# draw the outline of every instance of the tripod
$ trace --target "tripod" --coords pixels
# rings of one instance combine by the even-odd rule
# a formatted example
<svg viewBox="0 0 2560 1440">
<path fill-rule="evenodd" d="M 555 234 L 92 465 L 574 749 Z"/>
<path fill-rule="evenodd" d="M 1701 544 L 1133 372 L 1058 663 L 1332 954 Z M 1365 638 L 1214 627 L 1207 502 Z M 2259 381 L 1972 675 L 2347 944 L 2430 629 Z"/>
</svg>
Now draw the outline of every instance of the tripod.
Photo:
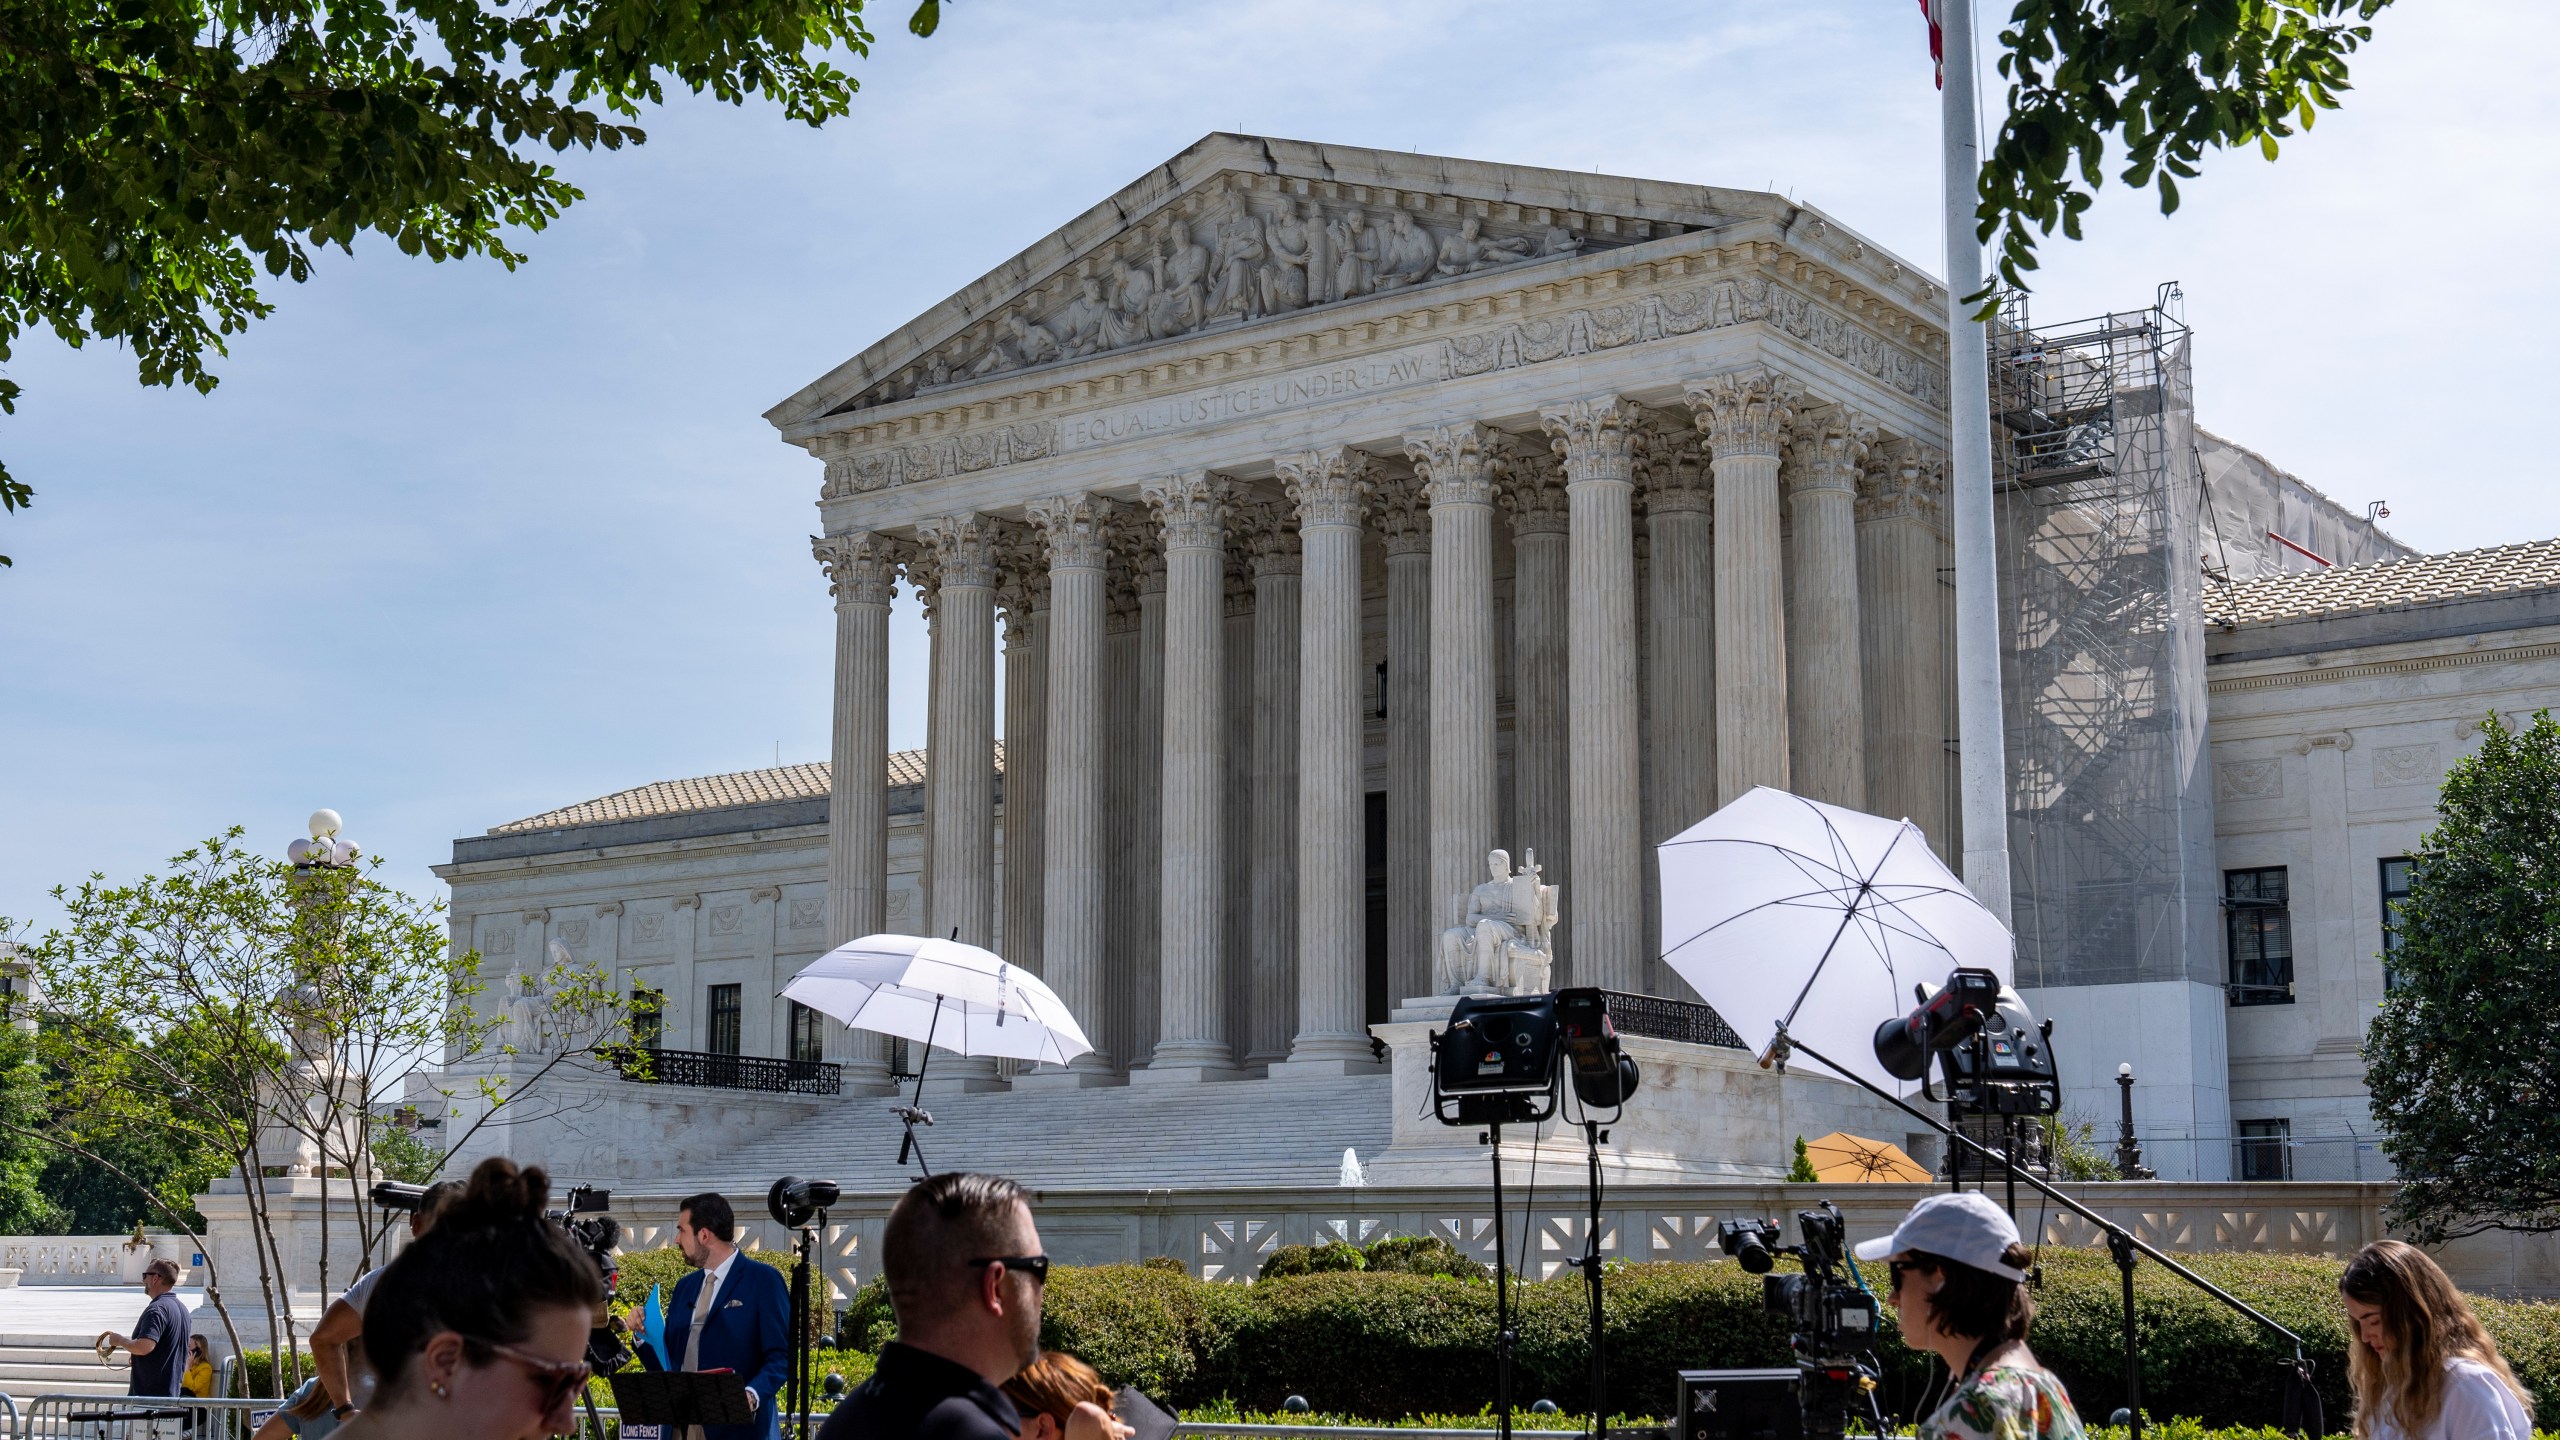
<svg viewBox="0 0 2560 1440">
<path fill-rule="evenodd" d="M 790 1284 L 792 1313 L 790 1330 L 792 1355 L 788 1386 L 789 1402 L 783 1420 L 797 1414 L 800 1440 L 809 1440 L 811 1433 L 810 1393 L 814 1379 L 813 1330 L 810 1301 L 812 1289 L 812 1254 L 818 1234 L 827 1226 L 827 1211 L 818 1209 L 810 1223 L 797 1227 L 794 1264 Z"/>
<path fill-rule="evenodd" d="M 1588 1340 L 1590 1355 L 1590 1399 L 1598 1440 L 1606 1440 L 1608 1429 L 1604 1343 L 1603 1273 L 1600 1237 L 1603 1185 L 1599 1147 L 1609 1136 L 1586 1111 L 1580 1123 L 1586 1138 L 1589 1207 L 1584 1252 L 1581 1258 L 1565 1262 L 1581 1270 L 1586 1282 L 1589 1301 Z"/>
</svg>

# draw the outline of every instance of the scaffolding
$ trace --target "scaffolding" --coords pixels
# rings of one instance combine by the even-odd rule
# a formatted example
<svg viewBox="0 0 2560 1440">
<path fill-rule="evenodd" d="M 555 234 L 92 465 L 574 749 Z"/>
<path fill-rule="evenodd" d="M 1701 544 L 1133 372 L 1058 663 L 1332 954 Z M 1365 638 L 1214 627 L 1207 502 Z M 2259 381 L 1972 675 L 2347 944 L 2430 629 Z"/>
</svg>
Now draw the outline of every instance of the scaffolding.
<svg viewBox="0 0 2560 1440">
<path fill-rule="evenodd" d="M 2194 439 L 2188 332 L 2175 285 L 2163 285 L 2152 307 L 2055 326 L 2032 324 L 2024 295 L 2008 300 L 1990 338 L 2013 893 L 2020 984 L 2034 986 L 2218 979 L 2211 795 L 2206 779 L 2200 532 L 2201 479 Z"/>
</svg>

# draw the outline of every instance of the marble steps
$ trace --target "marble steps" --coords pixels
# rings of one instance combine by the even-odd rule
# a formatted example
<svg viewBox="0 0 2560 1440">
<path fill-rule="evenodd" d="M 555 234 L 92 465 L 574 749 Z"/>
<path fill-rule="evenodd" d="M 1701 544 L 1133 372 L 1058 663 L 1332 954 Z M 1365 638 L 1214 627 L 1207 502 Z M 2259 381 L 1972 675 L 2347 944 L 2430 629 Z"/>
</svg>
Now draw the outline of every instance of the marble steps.
<svg viewBox="0 0 2560 1440">
<path fill-rule="evenodd" d="M 1227 1188 L 1249 1186 L 1328 1186 L 1337 1183 L 1343 1149 L 1355 1148 L 1366 1161 L 1386 1149 L 1392 1128 L 1390 1079 L 1381 1075 L 1022 1093 L 927 1094 L 924 1107 L 937 1122 L 921 1134 L 934 1169 L 987 1168 L 1041 1188 Z M 784 1173 L 831 1178 L 849 1192 L 901 1190 L 915 1172 L 895 1162 L 903 1128 L 890 1109 L 902 1099 L 855 1098 L 820 1120 L 756 1140 L 707 1166 L 727 1188 L 760 1190 Z"/>
<path fill-rule="evenodd" d="M 0 1334 L 0 1391 L 23 1405 L 42 1394 L 105 1396 L 125 1394 L 129 1381 L 128 1364 L 120 1353 L 113 1364 L 100 1363 L 92 1347 L 95 1335 Z"/>
</svg>

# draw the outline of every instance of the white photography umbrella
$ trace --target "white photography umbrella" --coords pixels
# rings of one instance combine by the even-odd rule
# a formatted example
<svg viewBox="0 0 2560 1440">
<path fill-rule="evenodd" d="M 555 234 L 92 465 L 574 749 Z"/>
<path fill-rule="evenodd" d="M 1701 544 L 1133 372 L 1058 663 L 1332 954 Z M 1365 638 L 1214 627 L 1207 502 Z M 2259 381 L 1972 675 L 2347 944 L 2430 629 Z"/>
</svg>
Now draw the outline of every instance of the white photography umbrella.
<svg viewBox="0 0 2560 1440">
<path fill-rule="evenodd" d="M 1665 959 L 1766 1063 L 1782 1035 L 1898 1095 L 1912 1087 L 1885 1071 L 1872 1052 L 1873 1033 L 1881 1023 L 1911 1010 L 1915 984 L 1934 992 L 1960 966 L 1991 970 L 2007 985 L 2012 977 L 2012 935 L 1933 854 L 1918 826 L 1824 804 L 1764 786 L 1753 790 L 1658 847 Z"/>
<path fill-rule="evenodd" d="M 949 939 L 897 934 L 876 934 L 851 941 L 817 958 L 788 982 L 781 995 L 856 1028 L 907 1039 L 928 1047 L 917 1068 L 915 1103 L 898 1109 L 907 1129 L 899 1160 L 914 1152 L 921 1168 L 924 1159 L 914 1126 L 933 1122 L 920 1107 L 924 1074 L 934 1045 L 972 1057 L 1001 1057 L 1062 1065 L 1094 1048 L 1062 1001 L 1040 980 L 988 950 Z"/>
</svg>

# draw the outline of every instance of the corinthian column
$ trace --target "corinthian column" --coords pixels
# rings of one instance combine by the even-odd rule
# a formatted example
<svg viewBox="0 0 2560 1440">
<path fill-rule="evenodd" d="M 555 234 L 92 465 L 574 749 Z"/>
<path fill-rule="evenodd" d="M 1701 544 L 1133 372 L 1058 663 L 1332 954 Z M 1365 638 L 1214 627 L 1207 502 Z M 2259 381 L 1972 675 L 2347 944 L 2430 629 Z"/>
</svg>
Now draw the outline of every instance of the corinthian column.
<svg viewBox="0 0 2560 1440">
<path fill-rule="evenodd" d="M 897 568 L 910 546 L 868 531 L 812 538 L 813 553 L 826 572 L 836 604 L 837 631 L 829 809 L 827 940 L 830 947 L 886 929 L 887 850 L 888 616 Z M 843 1059 L 847 1084 L 874 1087 L 885 1085 L 889 1074 L 883 1038 L 871 1032 L 830 1029 L 830 1048 Z"/>
<path fill-rule="evenodd" d="M 1858 570 L 1855 508 L 1857 485 L 1875 431 L 1861 416 L 1837 406 L 1801 419 L 1785 474 L 1790 508 L 1786 561 L 1790 771 L 1797 794 L 1863 811 L 1867 806 L 1864 705 L 1861 672 Z"/>
<path fill-rule="evenodd" d="M 1020 531 L 1001 557 L 997 598 L 1003 621 L 1005 675 L 1001 855 L 1002 904 L 1001 951 L 1009 961 L 1037 975 L 1044 974 L 1042 934 L 1047 662 L 1044 618 L 1048 605 L 1047 561 L 1040 543 Z"/>
<path fill-rule="evenodd" d="M 1800 397 L 1792 381 L 1756 368 L 1690 383 L 1685 394 L 1711 449 L 1714 491 L 1716 671 L 1716 754 L 1719 803 L 1728 803 L 1758 784 L 1790 788 L 1784 587 L 1782 580 L 1778 472 L 1786 436 Z"/>
<path fill-rule="evenodd" d="M 1193 471 L 1147 483 L 1142 493 L 1161 523 L 1165 546 L 1163 759 L 1161 852 L 1162 1020 L 1146 1081 L 1221 1079 L 1237 1075 L 1226 1039 L 1223 933 L 1225 760 L 1223 715 L 1225 563 L 1223 541 L 1225 476 Z"/>
<path fill-rule="evenodd" d="M 1948 804 L 1954 778 L 1948 749 L 1947 632 L 1950 593 L 1940 576 L 1948 561 L 1944 524 L 1944 456 L 1903 442 L 1871 449 L 1856 502 L 1861 641 L 1866 695 L 1869 810 L 1890 817 L 1906 817 L 1920 825 L 1938 854 L 1952 865 L 1960 862 Z"/>
<path fill-rule="evenodd" d="M 1141 831 L 1138 821 L 1141 765 L 1136 740 L 1141 728 L 1139 611 L 1135 569 L 1123 539 L 1125 529 L 1115 518 L 1105 558 L 1104 685 L 1104 875 L 1102 1015 L 1096 1043 L 1123 1070 L 1143 1057 L 1155 1014 L 1155 992 L 1138 993 L 1141 867 L 1137 862 Z"/>
<path fill-rule="evenodd" d="M 1569 734 L 1567 617 L 1569 608 L 1568 559 L 1569 511 L 1561 467 L 1551 454 L 1522 448 L 1513 454 L 1503 497 L 1513 516 L 1515 721 L 1514 742 L 1516 841 L 1522 848 L 1521 865 L 1533 857 L 1547 877 L 1560 883 L 1570 872 L 1568 749 Z M 1557 985 L 1571 984 L 1570 924 L 1560 924 L 1554 937 Z M 1573 914 L 1574 891 L 1559 885 L 1560 908 L 1567 920 Z"/>
<path fill-rule="evenodd" d="M 1647 464 L 1646 509 L 1650 542 L 1648 636 L 1651 670 L 1647 721 L 1652 763 L 1651 813 L 1656 821 L 1647 843 L 1658 844 L 1716 810 L 1716 694 L 1712 496 L 1705 443 L 1699 436 L 1657 433 L 1662 445 Z"/>
<path fill-rule="evenodd" d="M 1388 991 L 1391 1000 L 1429 994 L 1434 916 L 1443 898 L 1430 892 L 1430 522 L 1418 478 L 1385 472 L 1375 476 L 1371 518 L 1383 538 L 1386 560 L 1386 884 Z"/>
<path fill-rule="evenodd" d="M 1641 410 L 1621 397 L 1604 396 L 1549 411 L 1541 419 L 1565 463 L 1569 509 L 1569 662 L 1574 727 L 1569 761 L 1572 869 L 1566 888 L 1573 897 L 1576 983 L 1636 991 L 1644 985 L 1643 864 L 1639 780 L 1632 478 Z"/>
<path fill-rule="evenodd" d="M 1405 438 L 1427 503 L 1431 535 L 1428 794 L 1430 811 L 1426 937 L 1464 917 L 1448 911 L 1452 898 L 1471 891 L 1495 842 L 1497 794 L 1492 568 L 1493 471 L 1505 437 L 1476 423 L 1461 423 Z"/>
<path fill-rule="evenodd" d="M 1360 609 L 1361 593 L 1361 515 L 1371 467 L 1366 456 L 1341 447 L 1284 457 L 1276 467 L 1299 520 L 1303 554 L 1298 845 L 1298 1028 L 1289 1059 L 1272 1073 L 1343 1073 L 1372 1064 L 1371 1040 L 1363 1022 L 1364 890 Z"/>
<path fill-rule="evenodd" d="M 936 552 L 940 579 L 935 608 L 934 713 L 931 720 L 930 796 L 933 933 L 983 947 L 994 944 L 995 896 L 993 881 L 994 739 L 994 595 L 1001 531 L 996 521 L 966 513 L 920 523 L 918 539 Z M 962 1059 L 948 1068 L 970 1084 L 993 1083 L 991 1062 Z"/>
<path fill-rule="evenodd" d="M 1253 698 L 1251 727 L 1248 963 L 1251 1016 L 1238 1041 L 1247 1047 L 1246 1064 L 1264 1067 L 1287 1058 L 1297 1009 L 1297 835 L 1300 713 L 1301 559 L 1297 524 L 1284 505 L 1255 505 L 1239 527 L 1250 554 L 1255 592 Z"/>
<path fill-rule="evenodd" d="M 1049 569 L 1047 732 L 1048 781 L 1044 796 L 1042 975 L 1098 1048 L 1070 1063 L 1071 1084 L 1101 1083 L 1112 1073 L 1104 1006 L 1104 731 L 1107 501 L 1080 494 L 1035 502 L 1027 514 L 1047 549 Z"/>
</svg>

